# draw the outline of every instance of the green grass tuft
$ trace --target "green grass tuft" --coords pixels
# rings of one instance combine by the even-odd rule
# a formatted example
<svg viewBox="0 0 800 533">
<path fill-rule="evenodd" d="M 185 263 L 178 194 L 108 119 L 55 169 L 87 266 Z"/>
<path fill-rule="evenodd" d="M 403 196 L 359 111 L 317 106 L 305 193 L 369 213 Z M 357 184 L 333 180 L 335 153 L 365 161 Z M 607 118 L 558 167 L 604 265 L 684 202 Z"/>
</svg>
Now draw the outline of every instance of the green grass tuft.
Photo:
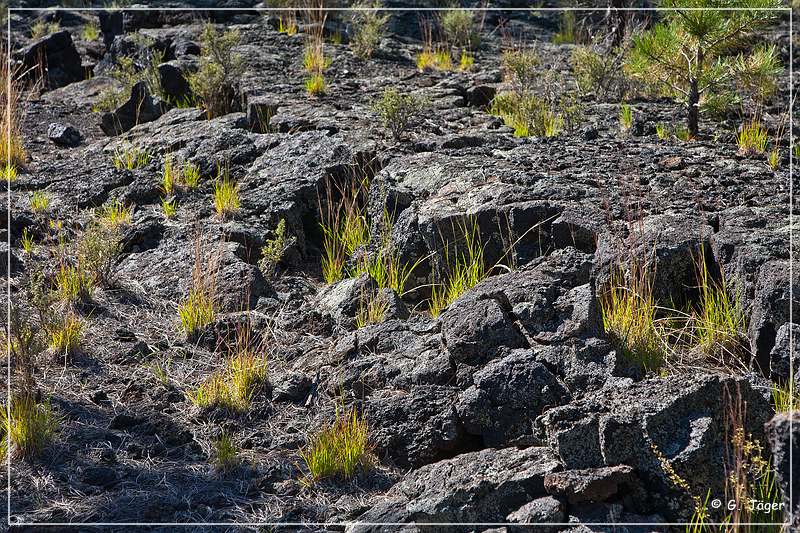
<svg viewBox="0 0 800 533">
<path fill-rule="evenodd" d="M 58 427 L 58 422 L 48 402 L 38 404 L 31 395 L 26 394 L 11 400 L 10 407 L 5 404 L 0 405 L 0 459 L 5 459 L 9 452 L 8 445 L 9 439 L 11 444 L 10 455 L 12 459 L 25 459 L 29 460 L 39 456 L 53 439 Z"/>
<path fill-rule="evenodd" d="M 360 470 L 367 470 L 373 465 L 372 448 L 369 442 L 367 421 L 353 409 L 347 411 L 337 410 L 335 421 L 311 437 L 306 447 L 299 452 L 309 473 L 304 481 L 308 484 L 313 484 L 323 479 L 336 477 L 344 479 L 352 478 Z"/>
<path fill-rule="evenodd" d="M 189 338 L 214 320 L 215 312 L 212 296 L 205 291 L 199 290 L 192 290 L 187 298 L 178 307 L 178 313 L 180 321 L 180 330 Z"/>
</svg>

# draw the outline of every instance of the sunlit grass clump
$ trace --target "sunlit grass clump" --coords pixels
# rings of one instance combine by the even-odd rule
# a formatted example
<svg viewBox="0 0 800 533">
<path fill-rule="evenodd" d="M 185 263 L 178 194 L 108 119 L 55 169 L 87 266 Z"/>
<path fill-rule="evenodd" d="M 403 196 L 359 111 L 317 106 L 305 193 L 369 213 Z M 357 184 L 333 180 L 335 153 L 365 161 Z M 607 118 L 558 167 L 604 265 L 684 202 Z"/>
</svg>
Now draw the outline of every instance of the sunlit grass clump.
<svg viewBox="0 0 800 533">
<path fill-rule="evenodd" d="M 130 223 L 134 206 L 127 206 L 117 199 L 109 205 L 98 210 L 98 215 L 101 222 L 112 228 L 117 228 L 125 224 Z"/>
<path fill-rule="evenodd" d="M 634 262 L 629 272 L 621 268 L 615 268 L 612 272 L 610 279 L 599 299 L 603 325 L 605 331 L 627 359 L 647 371 L 655 371 L 663 364 L 664 356 L 656 321 L 657 305 L 653 295 L 651 278 L 647 269 Z"/>
<path fill-rule="evenodd" d="M 444 247 L 444 261 L 446 272 L 442 279 L 432 285 L 429 310 L 432 316 L 436 317 L 447 307 L 464 293 L 485 279 L 490 271 L 485 262 L 484 251 L 477 222 L 471 219 L 460 225 L 460 229 L 463 234 L 463 243 L 455 245 L 456 252 L 454 257 L 450 256 L 448 242 Z"/>
<path fill-rule="evenodd" d="M 62 264 L 55 276 L 56 290 L 59 300 L 66 303 L 73 303 L 88 300 L 94 287 L 94 281 L 91 275 L 78 265 Z"/>
<path fill-rule="evenodd" d="M 749 154 L 756 153 L 760 154 L 765 152 L 767 144 L 768 132 L 758 119 L 754 119 L 743 125 L 737 136 L 737 144 L 741 152 L 745 154 Z"/>
<path fill-rule="evenodd" d="M 188 296 L 178 307 L 178 313 L 180 321 L 180 330 L 189 337 L 193 335 L 212 322 L 215 316 L 215 312 L 213 298 L 207 291 L 193 289 Z"/>
<path fill-rule="evenodd" d="M 308 471 L 306 482 L 312 484 L 323 479 L 336 477 L 346 479 L 352 478 L 360 470 L 367 470 L 373 465 L 372 448 L 369 441 L 367 420 L 354 409 L 337 411 L 335 422 L 327 426 L 311 437 L 306 447 L 299 452 Z"/>
<path fill-rule="evenodd" d="M 381 292 L 378 292 L 366 295 L 362 295 L 357 312 L 355 322 L 357 328 L 362 328 L 372 324 L 376 324 L 384 321 L 385 316 L 388 310 L 389 301 L 385 298 Z"/>
<path fill-rule="evenodd" d="M 30 198 L 30 203 L 31 209 L 34 213 L 39 214 L 45 212 L 48 208 L 50 204 L 50 197 L 48 193 L 44 191 L 35 190 L 31 193 Z"/>
<path fill-rule="evenodd" d="M 346 260 L 360 247 L 369 242 L 370 230 L 366 207 L 361 205 L 361 199 L 369 186 L 365 180 L 352 183 L 350 188 L 345 188 L 339 192 L 343 198 L 335 200 L 329 186 L 325 207 L 320 204 L 320 210 L 322 217 L 320 224 L 323 234 L 322 275 L 327 284 L 338 281 L 344 277 L 344 268 Z"/>
<path fill-rule="evenodd" d="M 227 169 L 220 169 L 216 180 L 214 184 L 214 205 L 216 213 L 221 219 L 225 219 L 237 213 L 240 208 L 239 189 L 238 183 L 231 178 Z"/>
<path fill-rule="evenodd" d="M 239 450 L 229 433 L 223 432 L 220 436 L 213 441 L 214 458 L 214 462 L 218 469 L 222 471 L 229 471 L 237 467 L 241 462 L 239 455 Z"/>
<path fill-rule="evenodd" d="M 80 345 L 84 327 L 84 323 L 82 319 L 73 313 L 66 313 L 62 319 L 50 326 L 49 333 L 48 346 L 54 353 L 63 355 L 67 357 L 76 353 Z"/>
<path fill-rule="evenodd" d="M 787 383 L 774 385 L 771 392 L 772 401 L 776 413 L 785 413 L 800 409 L 800 389 L 791 386 L 790 382 L 785 382 Z"/>
<path fill-rule="evenodd" d="M 267 364 L 265 356 L 251 349 L 243 348 L 228 359 L 223 369 L 216 371 L 208 378 L 193 392 L 186 393 L 192 403 L 202 408 L 217 407 L 236 413 L 244 412 L 249 408 L 254 394 L 260 385 L 266 380 L 267 372 Z"/>
<path fill-rule="evenodd" d="M 140 149 L 130 144 L 115 148 L 112 157 L 112 162 L 115 168 L 119 170 L 127 169 L 128 170 L 134 170 L 146 166 L 150 161 L 152 157 L 148 151 Z"/>
<path fill-rule="evenodd" d="M 53 439 L 57 430 L 58 424 L 54 413 L 48 403 L 37 403 L 30 394 L 24 394 L 11 399 L 10 408 L 6 404 L 0 405 L 0 459 L 5 459 L 10 451 L 11 459 L 32 459 L 40 455 Z M 11 449 L 7 446 L 10 439 Z"/>
</svg>

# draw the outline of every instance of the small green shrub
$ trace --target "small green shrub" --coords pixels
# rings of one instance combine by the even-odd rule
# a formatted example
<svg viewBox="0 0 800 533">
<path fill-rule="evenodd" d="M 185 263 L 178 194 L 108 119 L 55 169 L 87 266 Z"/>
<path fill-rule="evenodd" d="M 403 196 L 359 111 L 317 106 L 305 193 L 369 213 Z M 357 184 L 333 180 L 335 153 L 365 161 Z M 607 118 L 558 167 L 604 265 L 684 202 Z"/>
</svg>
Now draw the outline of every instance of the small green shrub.
<svg viewBox="0 0 800 533">
<path fill-rule="evenodd" d="M 229 175 L 229 171 L 226 166 L 225 170 L 219 169 L 217 177 L 214 184 L 214 204 L 217 215 L 223 220 L 237 213 L 240 209 L 239 188 L 238 183 L 231 179 Z"/>
<path fill-rule="evenodd" d="M 149 164 L 152 156 L 148 151 L 140 149 L 132 145 L 126 144 L 115 148 L 112 158 L 113 165 L 116 169 L 121 170 L 125 169 L 130 170 L 141 168 Z"/>
<path fill-rule="evenodd" d="M 506 80 L 512 84 L 513 91 L 522 96 L 527 95 L 532 92 L 536 84 L 536 80 L 540 75 L 536 68 L 540 65 L 540 58 L 534 49 L 513 49 L 504 51 L 502 55 L 502 67 L 504 71 Z"/>
<path fill-rule="evenodd" d="M 385 33 L 385 27 L 389 20 L 389 16 L 385 14 L 381 14 L 380 11 L 357 11 L 353 12 L 352 21 L 354 32 L 350 45 L 355 55 L 363 59 L 367 59 L 371 57 L 374 51 L 378 46 Z M 372 4 L 360 4 L 355 7 L 364 8 L 379 8 L 383 6 L 378 0 Z"/>
<path fill-rule="evenodd" d="M 31 210 L 36 214 L 40 214 L 46 212 L 49 206 L 50 202 L 50 195 L 45 191 L 36 190 L 31 193 L 30 198 L 30 202 Z"/>
<path fill-rule="evenodd" d="M 740 151 L 744 154 L 751 154 L 756 153 L 761 154 L 765 152 L 768 138 L 768 132 L 762 125 L 759 119 L 756 118 L 743 125 L 737 137 L 737 143 Z"/>
<path fill-rule="evenodd" d="M 391 134 L 395 140 L 400 140 L 403 134 L 408 128 L 411 122 L 423 112 L 428 107 L 428 103 L 421 98 L 410 94 L 402 94 L 393 88 L 386 88 L 383 93 L 381 98 L 372 104 L 372 110 L 379 115 L 382 124 Z"/>
<path fill-rule="evenodd" d="M 205 26 L 201 35 L 202 54 L 197 72 L 189 76 L 189 84 L 192 91 L 207 114 L 208 118 L 212 118 L 230 113 L 235 107 L 235 86 L 245 69 L 244 58 L 232 50 L 239 45 L 241 38 L 238 30 L 229 30 L 219 34 L 211 23 Z"/>
<path fill-rule="evenodd" d="M 333 423 L 324 427 L 316 434 L 311 437 L 306 447 L 299 452 L 309 473 L 304 481 L 308 484 L 312 484 L 326 478 L 339 477 L 345 479 L 352 478 L 360 469 L 367 470 L 373 465 L 372 448 L 369 442 L 367 419 L 358 415 L 355 409 L 346 412 L 337 410 L 336 418 Z"/>
<path fill-rule="evenodd" d="M 305 88 L 308 94 L 315 97 L 324 96 L 327 92 L 327 84 L 323 74 L 315 73 L 305 80 Z"/>
<path fill-rule="evenodd" d="M 476 49 L 480 43 L 480 34 L 476 26 L 474 18 L 473 11 L 464 9 L 446 11 L 442 16 L 440 22 L 441 28 L 447 42 L 452 46 L 464 47 L 470 49 Z"/>
<path fill-rule="evenodd" d="M 152 41 L 145 41 L 142 47 L 146 52 L 146 57 L 141 61 L 129 56 L 119 56 L 116 64 L 108 74 L 119 83 L 120 88 L 110 88 L 101 92 L 92 109 L 96 112 L 105 111 L 113 111 L 124 103 L 130 96 L 133 86 L 140 82 L 144 82 L 149 92 L 164 99 L 168 97 L 162 87 L 158 70 L 158 66 L 164 62 L 164 53 L 154 48 Z"/>
<path fill-rule="evenodd" d="M 49 325 L 48 329 L 49 339 L 48 344 L 50 348 L 54 353 L 61 354 L 66 358 L 76 353 L 80 345 L 84 327 L 84 321 L 72 313 L 68 313 L 63 316 L 61 320 Z"/>
<path fill-rule="evenodd" d="M 600 50 L 586 46 L 578 46 L 573 51 L 570 58 L 570 62 L 577 86 L 581 94 L 595 94 L 599 99 L 611 98 L 622 99 L 631 88 L 631 81 L 626 77 L 623 69 L 624 65 L 625 53 L 624 49 L 616 49 Z"/>
<path fill-rule="evenodd" d="M 121 236 L 118 227 L 100 223 L 92 222 L 87 228 L 78 242 L 77 249 L 78 262 L 95 283 L 102 286 L 109 286 L 113 280 L 113 270 L 121 250 L 120 240 Z"/>
<path fill-rule="evenodd" d="M 40 455 L 53 439 L 58 428 L 58 422 L 49 402 L 38 403 L 31 394 L 24 394 L 10 399 L 10 406 L 0 403 L 0 459 L 4 459 L 9 455 L 13 460 L 21 459 L 30 460 Z M 10 440 L 11 450 L 7 449 Z"/>
<path fill-rule="evenodd" d="M 212 295 L 207 291 L 197 289 L 193 289 L 188 296 L 178 307 L 178 314 L 180 321 L 180 329 L 187 337 L 191 337 L 207 325 L 213 322 L 215 315 L 215 308 Z"/>
<path fill-rule="evenodd" d="M 282 259 L 285 252 L 295 244 L 296 240 L 294 236 L 286 237 L 286 226 L 285 219 L 281 219 L 274 230 L 273 237 L 266 240 L 264 245 L 261 250 L 262 257 L 259 263 L 260 270 L 267 279 L 272 278 L 275 274 L 275 270 Z"/>
</svg>

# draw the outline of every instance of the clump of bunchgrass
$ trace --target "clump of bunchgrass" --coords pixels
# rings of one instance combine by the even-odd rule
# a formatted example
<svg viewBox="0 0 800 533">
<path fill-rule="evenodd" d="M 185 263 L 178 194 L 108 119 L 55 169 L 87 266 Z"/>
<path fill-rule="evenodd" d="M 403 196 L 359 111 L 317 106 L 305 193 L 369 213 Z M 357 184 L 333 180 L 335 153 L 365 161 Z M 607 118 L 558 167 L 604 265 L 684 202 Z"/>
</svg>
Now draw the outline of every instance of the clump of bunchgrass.
<svg viewBox="0 0 800 533">
<path fill-rule="evenodd" d="M 209 324 L 214 321 L 215 313 L 215 308 L 212 296 L 203 290 L 193 289 L 185 300 L 178 305 L 178 314 L 180 321 L 180 328 L 183 333 L 190 337 Z"/>
<path fill-rule="evenodd" d="M 699 295 L 699 302 L 696 310 L 693 314 L 692 326 L 696 345 L 705 355 L 725 360 L 738 353 L 745 337 L 746 327 L 746 316 L 737 291 L 731 292 L 728 287 L 723 274 L 720 280 L 716 280 L 711 277 L 702 248 L 697 266 L 697 276 Z"/>
<path fill-rule="evenodd" d="M 428 104 L 427 101 L 412 94 L 402 94 L 394 88 L 386 88 L 383 93 L 380 99 L 373 103 L 372 110 L 379 115 L 382 125 L 389 130 L 395 140 L 399 140 L 408 128 L 411 122 L 425 110 Z"/>
<path fill-rule="evenodd" d="M 776 413 L 788 413 L 800 409 L 800 390 L 792 385 L 791 381 L 787 381 L 782 384 L 773 384 L 771 391 L 772 402 Z"/>
<path fill-rule="evenodd" d="M 20 242 L 21 242 L 22 247 L 26 254 L 30 255 L 33 253 L 34 245 L 34 241 L 33 236 L 30 232 L 27 227 L 23 228 Z"/>
<path fill-rule="evenodd" d="M 601 293 L 599 298 L 603 327 L 606 332 L 625 358 L 646 371 L 657 371 L 665 359 L 656 320 L 657 307 L 652 288 L 652 277 L 649 269 L 638 261 L 632 260 L 629 270 L 619 266 L 613 268 L 609 281 Z"/>
<path fill-rule="evenodd" d="M 107 206 L 99 209 L 97 213 L 99 221 L 112 228 L 117 228 L 125 224 L 130 223 L 134 206 L 126 206 L 121 200 L 117 199 Z"/>
<path fill-rule="evenodd" d="M 276 268 L 282 259 L 286 251 L 294 245 L 296 241 L 295 236 L 286 236 L 286 224 L 285 219 L 281 219 L 274 230 L 272 238 L 266 239 L 265 243 L 261 250 L 262 259 L 259 262 L 260 269 L 265 278 L 270 279 L 275 275 Z"/>
<path fill-rule="evenodd" d="M 78 352 L 84 328 L 84 324 L 83 320 L 72 312 L 68 312 L 60 319 L 48 325 L 48 347 L 56 354 L 61 354 L 66 358 Z"/>
<path fill-rule="evenodd" d="M 474 65 L 475 61 L 475 56 L 471 53 L 466 51 L 462 51 L 460 56 L 459 65 L 459 70 L 463 71 L 467 71 L 472 69 Z"/>
<path fill-rule="evenodd" d="M 239 449 L 228 432 L 222 432 L 219 437 L 213 441 L 214 461 L 217 468 L 224 472 L 232 470 L 239 466 L 241 462 L 239 455 Z"/>
<path fill-rule="evenodd" d="M 54 438 L 58 427 L 58 422 L 49 402 L 37 402 L 31 393 L 24 393 L 19 395 L 13 395 L 10 401 L 10 405 L 4 404 L 0 405 L 0 459 L 5 459 L 8 454 L 15 461 L 21 459 L 30 460 L 40 455 Z M 9 441 L 11 446 L 10 451 L 8 447 Z"/>
<path fill-rule="evenodd" d="M 324 207 L 321 198 L 318 202 L 321 218 L 320 226 L 323 233 L 322 274 L 326 283 L 332 283 L 343 278 L 345 261 L 352 255 L 354 251 L 369 241 L 370 231 L 364 199 L 369 186 L 366 179 L 360 180 L 356 178 L 352 180 L 349 186 L 340 187 L 331 182 L 327 188 L 327 196 Z M 334 198 L 336 192 L 340 198 Z"/>
<path fill-rule="evenodd" d="M 620 104 L 619 119 L 620 126 L 623 132 L 626 132 L 632 129 L 633 123 L 633 110 L 631 106 L 625 103 Z"/>
<path fill-rule="evenodd" d="M 100 27 L 95 21 L 91 21 L 85 24 L 81 32 L 81 39 L 88 41 L 95 41 L 99 39 L 100 35 Z"/>
<path fill-rule="evenodd" d="M 3 133 L 0 145 L 0 163 L 4 166 L 3 178 L 7 181 L 13 181 L 17 175 L 16 169 L 25 165 L 27 154 L 23 144 L 22 127 L 23 110 L 22 101 L 25 93 L 22 75 L 16 70 L 12 68 L 8 61 L 3 61 L 0 67 L 0 129 Z M 6 45 L 1 45 L 0 53 L 4 58 L 7 52 Z"/>
<path fill-rule="evenodd" d="M 780 154 L 778 149 L 774 148 L 769 154 L 767 160 L 768 164 L 772 170 L 777 170 L 780 165 Z"/>
<path fill-rule="evenodd" d="M 240 210 L 239 187 L 238 183 L 231 178 L 228 167 L 218 169 L 217 177 L 214 183 L 214 206 L 218 217 L 223 220 L 236 214 Z"/>
<path fill-rule="evenodd" d="M 447 307 L 465 292 L 484 280 L 489 274 L 490 270 L 485 263 L 484 248 L 480 236 L 480 230 L 477 223 L 473 218 L 459 224 L 460 231 L 463 235 L 463 244 L 455 246 L 455 253 L 451 256 L 448 243 L 444 243 L 444 267 L 446 271 L 441 280 L 432 284 L 429 310 L 432 316 L 436 317 Z"/>
<path fill-rule="evenodd" d="M 379 291 L 366 294 L 362 294 L 359 301 L 359 307 L 355 319 L 356 327 L 360 329 L 368 325 L 383 322 L 389 306 L 389 301 L 383 291 Z"/>
<path fill-rule="evenodd" d="M 245 412 L 250 406 L 254 394 L 265 381 L 267 376 L 267 363 L 266 354 L 262 346 L 254 346 L 251 340 L 249 329 L 245 327 L 237 331 L 235 344 L 230 348 L 230 354 L 223 369 L 216 371 L 197 387 L 195 391 L 187 393 L 190 401 L 201 408 L 218 407 L 233 413 Z"/>
<path fill-rule="evenodd" d="M 323 74 L 315 73 L 308 78 L 304 82 L 307 93 L 311 96 L 324 96 L 327 92 L 327 84 Z"/>
<path fill-rule="evenodd" d="M 63 302 L 71 304 L 88 300 L 94 288 L 94 281 L 91 275 L 83 269 L 81 265 L 62 264 L 55 276 L 56 290 L 59 300 Z"/>
<path fill-rule="evenodd" d="M 60 30 L 60 23 L 57 21 L 46 21 L 42 19 L 38 19 L 30 26 L 30 34 L 32 39 L 37 39 L 51 34 L 56 33 Z"/>
<path fill-rule="evenodd" d="M 125 144 L 115 148 L 112 157 L 112 161 L 115 168 L 119 170 L 134 170 L 148 165 L 152 157 L 148 150 L 143 150 L 129 144 Z"/>
<path fill-rule="evenodd" d="M 120 242 L 121 236 L 119 227 L 94 221 L 87 228 L 78 241 L 77 250 L 78 262 L 95 284 L 108 287 L 113 281 L 113 270 L 117 259 L 122 250 Z"/>
<path fill-rule="evenodd" d="M 659 140 L 664 141 L 669 140 L 671 134 L 670 130 L 668 126 L 662 123 L 658 123 L 655 128 L 657 136 Z"/>
<path fill-rule="evenodd" d="M 190 189 L 195 189 L 198 187 L 200 179 L 200 171 L 198 166 L 186 161 L 183 166 L 182 171 L 182 181 L 184 185 Z"/>
<path fill-rule="evenodd" d="M 347 479 L 351 478 L 360 470 L 367 470 L 373 465 L 372 447 L 369 441 L 369 434 L 368 425 L 365 417 L 359 415 L 355 409 L 346 410 L 342 409 L 337 409 L 336 417 L 333 423 L 324 427 L 317 433 L 310 437 L 308 444 L 299 452 L 308 472 L 304 481 L 308 484 L 312 484 L 327 478 L 336 478 Z"/>
<path fill-rule="evenodd" d="M 40 214 L 46 212 L 49 206 L 50 202 L 50 198 L 49 194 L 45 191 L 36 190 L 32 192 L 29 198 L 31 209 L 35 214 Z"/>
<path fill-rule="evenodd" d="M 170 219 L 174 217 L 176 213 L 177 209 L 177 200 L 174 198 L 170 199 L 162 198 L 161 201 L 162 210 L 165 218 Z"/>
<path fill-rule="evenodd" d="M 741 153 L 745 154 L 764 153 L 766 149 L 768 136 L 767 128 L 763 127 L 759 119 L 756 118 L 744 124 L 741 128 L 737 136 L 737 144 Z"/>
<path fill-rule="evenodd" d="M 173 166 L 171 157 L 167 156 L 164 161 L 162 176 L 162 181 L 161 188 L 163 193 L 168 196 L 172 195 L 174 193 L 177 179 L 176 178 L 176 170 Z"/>
</svg>

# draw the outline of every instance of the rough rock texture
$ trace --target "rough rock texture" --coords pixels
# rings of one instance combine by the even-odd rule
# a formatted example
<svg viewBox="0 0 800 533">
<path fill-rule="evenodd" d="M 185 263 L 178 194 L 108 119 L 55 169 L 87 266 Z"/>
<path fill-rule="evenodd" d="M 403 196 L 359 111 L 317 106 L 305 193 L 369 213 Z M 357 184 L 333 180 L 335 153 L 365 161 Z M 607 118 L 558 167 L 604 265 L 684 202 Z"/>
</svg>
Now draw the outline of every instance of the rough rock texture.
<svg viewBox="0 0 800 533">
<path fill-rule="evenodd" d="M 800 492 L 797 488 L 797 474 L 800 469 L 800 420 L 800 412 L 796 411 L 790 413 L 779 414 L 772 418 L 766 426 L 767 435 L 774 458 L 776 469 L 776 480 L 783 493 L 784 511 L 787 517 L 793 516 L 794 520 L 791 524 L 792 527 L 800 527 Z M 790 483 L 794 483 L 792 487 L 790 500 Z"/>
<path fill-rule="evenodd" d="M 47 86 L 51 88 L 58 88 L 84 79 L 84 73 L 81 63 L 81 57 L 76 49 L 70 31 L 62 30 L 41 38 L 29 45 L 19 52 L 25 71 L 29 71 L 31 76 L 41 76 Z"/>
</svg>

